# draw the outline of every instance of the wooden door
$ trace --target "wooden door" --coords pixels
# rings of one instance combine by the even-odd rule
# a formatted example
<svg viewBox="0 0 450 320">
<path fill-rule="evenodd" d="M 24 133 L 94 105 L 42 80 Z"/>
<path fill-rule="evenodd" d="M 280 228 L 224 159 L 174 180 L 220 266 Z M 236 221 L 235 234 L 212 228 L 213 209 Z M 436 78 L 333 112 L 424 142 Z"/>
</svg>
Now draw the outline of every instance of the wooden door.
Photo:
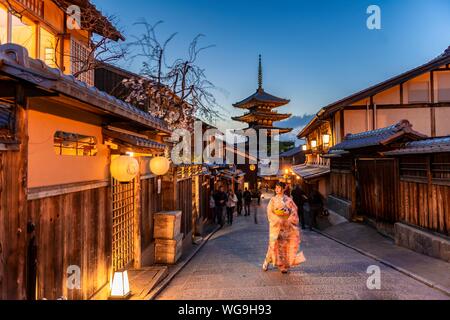
<svg viewBox="0 0 450 320">
<path fill-rule="evenodd" d="M 394 159 L 362 159 L 357 161 L 357 191 L 359 199 L 357 201 L 357 210 L 359 214 L 381 222 L 396 223 L 398 214 L 398 199 L 397 195 L 398 185 L 398 179 L 397 164 Z"/>
</svg>

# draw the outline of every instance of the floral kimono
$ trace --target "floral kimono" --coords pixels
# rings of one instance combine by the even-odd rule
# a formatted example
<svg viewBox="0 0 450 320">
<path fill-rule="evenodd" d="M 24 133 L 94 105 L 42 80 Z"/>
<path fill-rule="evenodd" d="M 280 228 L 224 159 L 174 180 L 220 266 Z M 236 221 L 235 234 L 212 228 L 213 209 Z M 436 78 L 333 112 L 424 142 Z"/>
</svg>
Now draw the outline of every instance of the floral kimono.
<svg viewBox="0 0 450 320">
<path fill-rule="evenodd" d="M 267 264 L 272 264 L 277 267 L 282 271 L 286 271 L 293 266 L 299 265 L 305 261 L 303 252 L 298 252 L 301 240 L 300 235 L 299 225 L 298 208 L 290 197 L 285 195 L 283 196 L 276 196 L 271 199 L 267 208 L 267 213 L 270 226 L 270 231 L 269 246 L 265 262 Z"/>
</svg>

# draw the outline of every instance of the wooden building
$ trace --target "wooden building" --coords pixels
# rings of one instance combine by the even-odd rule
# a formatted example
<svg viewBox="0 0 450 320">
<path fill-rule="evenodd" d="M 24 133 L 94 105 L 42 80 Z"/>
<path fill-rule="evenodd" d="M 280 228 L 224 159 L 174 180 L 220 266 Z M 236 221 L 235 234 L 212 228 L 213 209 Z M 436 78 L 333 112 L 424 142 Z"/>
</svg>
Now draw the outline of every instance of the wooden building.
<svg viewBox="0 0 450 320">
<path fill-rule="evenodd" d="M 13 43 L 20 45 L 26 48 L 30 57 L 40 59 L 50 67 L 58 68 L 66 74 L 77 74 L 85 68 L 84 64 L 91 54 L 90 41 L 93 34 L 115 41 L 124 40 L 123 36 L 105 16 L 88 0 L 0 0 L 0 44 Z M 77 5 L 80 9 L 80 26 L 68 25 L 68 21 L 75 21 L 68 19 L 67 10 L 70 5 Z M 87 70 L 79 75 L 78 79 L 90 85 L 94 85 L 94 69 L 86 68 Z"/>
<path fill-rule="evenodd" d="M 406 118 L 413 126 L 415 130 L 431 137 L 445 136 L 450 134 L 450 128 L 448 124 L 450 117 L 450 46 L 444 53 L 423 65 L 409 71 L 323 107 L 304 129 L 298 135 L 298 139 L 307 139 L 307 162 L 305 166 L 297 168 L 297 173 L 306 181 L 312 181 L 326 198 L 330 192 L 329 159 L 321 157 L 333 146 L 343 141 L 348 134 L 355 134 L 387 127 L 395 124 Z M 314 172 L 313 179 L 308 176 L 309 172 Z"/>
<path fill-rule="evenodd" d="M 424 135 L 413 130 L 409 121 L 403 120 L 397 124 L 384 128 L 357 134 L 348 135 L 342 142 L 334 146 L 324 157 L 329 158 L 331 163 L 330 184 L 330 192 L 327 203 L 327 208 L 351 220 L 362 218 L 373 225 L 381 232 L 395 239 L 398 244 L 419 252 L 448 261 L 450 251 L 449 242 L 445 237 L 449 237 L 450 207 L 449 201 L 450 197 L 450 137 L 428 138 Z"/>
<path fill-rule="evenodd" d="M 150 171 L 148 163 L 152 157 L 164 154 L 166 147 L 162 138 L 170 133 L 165 123 L 138 109 L 48 66 L 41 61 L 30 58 L 26 49 L 14 44 L 0 46 L 1 165 L 0 248 L 0 298 L 5 299 L 54 299 L 61 297 L 76 299 L 105 298 L 108 294 L 112 271 L 128 267 L 139 267 L 142 262 L 142 251 L 151 241 L 151 213 L 161 209 L 165 195 L 157 193 L 157 179 Z M 137 159 L 141 167 L 135 178 L 130 183 L 120 183 L 110 175 L 110 166 L 114 159 L 125 153 Z M 80 274 L 79 287 L 67 287 L 68 277 Z"/>
</svg>

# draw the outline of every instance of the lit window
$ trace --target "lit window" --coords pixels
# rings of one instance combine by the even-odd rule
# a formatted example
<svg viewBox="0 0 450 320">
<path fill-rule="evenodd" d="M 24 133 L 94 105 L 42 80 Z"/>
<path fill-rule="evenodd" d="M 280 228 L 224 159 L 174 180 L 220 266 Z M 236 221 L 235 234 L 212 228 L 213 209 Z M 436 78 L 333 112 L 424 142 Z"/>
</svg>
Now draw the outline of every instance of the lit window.
<svg viewBox="0 0 450 320">
<path fill-rule="evenodd" d="M 36 26 L 25 18 L 22 18 L 22 22 L 18 17 L 12 15 L 11 18 L 12 25 L 11 26 L 12 35 L 11 39 L 13 43 L 20 45 L 26 48 L 30 57 L 36 58 Z"/>
<path fill-rule="evenodd" d="M 44 61 L 48 66 L 55 68 L 57 67 L 57 58 L 58 54 L 57 41 L 56 37 L 54 35 L 43 28 L 40 28 L 40 59 Z"/>
<path fill-rule="evenodd" d="M 56 155 L 73 156 L 97 156 L 97 139 L 94 137 L 71 133 L 59 131 L 54 134 L 54 147 Z"/>
<path fill-rule="evenodd" d="M 0 6 L 0 44 L 4 44 L 7 43 L 7 26 L 8 14 L 6 9 L 2 6 Z"/>
</svg>

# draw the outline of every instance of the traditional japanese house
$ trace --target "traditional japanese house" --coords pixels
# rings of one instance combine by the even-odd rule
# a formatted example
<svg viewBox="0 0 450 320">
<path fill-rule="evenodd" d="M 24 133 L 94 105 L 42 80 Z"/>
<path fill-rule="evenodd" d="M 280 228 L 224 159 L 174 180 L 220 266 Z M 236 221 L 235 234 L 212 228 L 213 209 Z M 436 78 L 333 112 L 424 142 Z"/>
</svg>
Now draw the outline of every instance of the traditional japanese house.
<svg viewBox="0 0 450 320">
<path fill-rule="evenodd" d="M 396 239 L 398 244 L 429 255 L 447 260 L 449 251 L 436 243 L 449 243 L 438 235 L 449 236 L 448 224 L 450 208 L 448 201 L 450 196 L 449 156 L 448 158 L 449 138 L 428 138 L 424 135 L 413 130 L 411 124 L 404 120 L 392 126 L 362 133 L 347 135 L 343 141 L 331 148 L 326 157 L 331 160 L 330 191 L 328 198 L 328 208 L 350 220 L 360 217 L 372 224 L 381 232 Z"/>
<path fill-rule="evenodd" d="M 170 134 L 165 123 L 138 109 L 48 66 L 41 61 L 30 58 L 26 49 L 13 43 L 0 46 L 1 158 L 0 255 L 0 297 L 4 299 L 55 299 L 62 296 L 71 299 L 104 298 L 108 296 L 112 273 L 123 268 L 138 267 L 142 264 L 142 250 L 150 241 L 149 213 L 161 208 L 166 195 L 158 192 L 157 179 L 150 171 L 148 163 L 152 157 L 163 155 L 165 151 L 163 136 Z M 129 182 L 125 182 L 110 173 L 120 164 L 119 157 L 128 167 Z"/>
<path fill-rule="evenodd" d="M 450 47 L 444 53 L 427 63 L 383 82 L 328 105 L 320 110 L 305 128 L 298 135 L 298 139 L 307 139 L 307 164 L 297 167 L 295 171 L 305 182 L 309 182 L 320 191 L 323 196 L 327 197 L 330 192 L 329 167 L 329 160 L 322 157 L 333 146 L 343 141 L 348 134 L 355 134 L 387 127 L 395 124 L 406 118 L 413 126 L 415 130 L 431 137 L 444 136 L 450 134 L 450 128 L 447 124 L 450 119 Z"/>
<path fill-rule="evenodd" d="M 422 139 L 426 136 L 413 130 L 411 125 L 406 119 L 396 124 L 388 127 L 356 134 L 350 134 L 340 143 L 331 148 L 325 157 L 331 159 L 330 192 L 328 199 L 328 207 L 351 220 L 358 215 L 363 216 L 378 222 L 394 223 L 398 212 L 397 185 L 397 162 L 392 158 L 383 157 L 380 153 L 400 147 L 403 143 Z"/>
<path fill-rule="evenodd" d="M 400 148 L 382 153 L 386 157 L 394 157 L 398 164 L 397 173 L 399 185 L 397 191 L 397 195 L 399 207 L 396 218 L 395 237 L 397 244 L 428 255 L 450 262 L 450 243 L 449 239 L 450 233 L 450 136 L 438 138 L 431 138 L 407 143 Z"/>
<path fill-rule="evenodd" d="M 88 0 L 0 0 L 0 44 L 13 43 L 20 45 L 26 48 L 31 58 L 38 58 L 51 67 L 58 68 L 66 74 L 78 74 L 78 79 L 90 85 L 94 85 L 94 72 L 93 68 L 86 67 L 92 54 L 90 43 L 91 36 L 95 34 L 99 37 L 115 41 L 124 40 L 123 36 L 105 16 Z"/>
<path fill-rule="evenodd" d="M 293 131 L 289 128 L 279 128 L 274 126 L 272 123 L 287 119 L 292 115 L 290 114 L 284 114 L 276 112 L 274 109 L 287 105 L 290 101 L 285 99 L 279 98 L 268 93 L 263 88 L 263 82 L 261 56 L 259 58 L 258 81 L 258 88 L 254 94 L 243 100 L 233 105 L 236 108 L 242 109 L 247 111 L 247 113 L 241 116 L 231 118 L 235 121 L 243 122 L 248 124 L 248 129 L 255 129 L 258 139 L 258 144 L 257 149 L 260 150 L 259 132 L 262 130 L 267 130 L 268 135 L 267 140 L 275 130 L 279 134 L 284 134 Z M 259 186 L 257 181 L 260 161 L 265 159 L 258 159 L 257 165 L 248 163 L 246 167 L 242 168 L 250 178 L 254 174 L 256 179 L 250 180 L 249 188 L 253 190 Z M 250 154 L 249 146 L 245 147 Z"/>
</svg>

